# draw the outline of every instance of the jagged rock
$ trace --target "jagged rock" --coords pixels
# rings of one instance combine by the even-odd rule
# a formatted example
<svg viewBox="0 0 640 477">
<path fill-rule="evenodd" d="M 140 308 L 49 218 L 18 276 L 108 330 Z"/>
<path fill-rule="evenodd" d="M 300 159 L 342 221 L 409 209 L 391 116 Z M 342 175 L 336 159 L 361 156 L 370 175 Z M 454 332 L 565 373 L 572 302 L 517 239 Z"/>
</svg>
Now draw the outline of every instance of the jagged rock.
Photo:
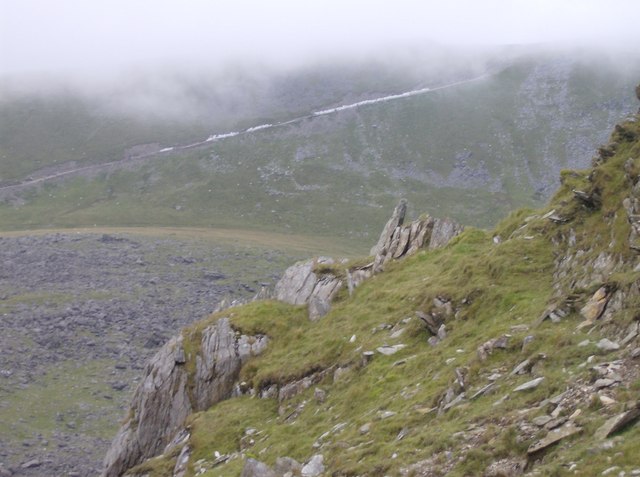
<svg viewBox="0 0 640 477">
<path fill-rule="evenodd" d="M 372 256 L 378 255 L 386 245 L 390 242 L 393 235 L 398 227 L 402 226 L 406 214 L 407 206 L 407 201 L 403 198 L 396 207 L 395 207 L 391 217 L 385 226 L 380 236 L 377 244 L 371 249 L 370 254 Z"/>
<path fill-rule="evenodd" d="M 523 384 L 515 388 L 514 391 L 524 391 L 532 389 L 534 389 L 539 386 L 539 385 L 544 379 L 544 377 L 541 377 L 534 379 Z"/>
<path fill-rule="evenodd" d="M 384 264 L 393 259 L 398 259 L 412 254 L 425 246 L 431 249 L 439 248 L 445 245 L 455 236 L 461 233 L 464 227 L 449 219 L 439 219 L 428 216 L 414 221 L 407 226 L 403 226 L 404 218 L 406 211 L 406 203 L 404 199 L 394 210 L 391 218 L 387 223 L 376 245 L 371 250 L 371 255 L 375 256 L 373 267 L 374 272 L 382 271 Z"/>
<path fill-rule="evenodd" d="M 191 392 L 188 384 L 189 376 L 185 366 L 176 362 L 176 354 L 182 350 L 183 335 L 173 338 L 159 350 L 145 368 L 145 376 L 137 388 L 132 399 L 129 417 L 116 436 L 105 458 L 103 477 L 115 477 L 147 458 L 158 454 L 179 431 L 190 413 L 208 408 L 215 403 L 230 397 L 242 365 L 250 356 L 258 354 L 264 350 L 268 339 L 264 336 L 251 337 L 236 334 L 226 317 L 202 331 L 202 338 L 196 359 L 196 368 Z"/>
<path fill-rule="evenodd" d="M 502 337 L 492 339 L 484 343 L 477 348 L 477 352 L 478 356 L 481 361 L 485 361 L 492 353 L 494 349 L 506 349 L 508 344 L 509 336 L 507 335 L 500 336 Z"/>
<path fill-rule="evenodd" d="M 605 439 L 640 417 L 640 402 L 632 403 L 628 410 L 613 417 L 607 420 L 604 425 L 599 428 L 595 433 L 595 437 L 601 439 Z"/>
<path fill-rule="evenodd" d="M 299 305 L 306 304 L 317 282 L 317 277 L 313 272 L 314 264 L 314 260 L 308 260 L 303 262 L 299 262 L 288 268 L 284 273 L 282 277 L 277 283 L 274 290 L 276 298 L 281 301 L 295 305 Z"/>
<path fill-rule="evenodd" d="M 186 444 L 182 449 L 176 460 L 176 463 L 173 472 L 173 477 L 184 477 L 186 474 L 191 453 L 191 448 Z"/>
<path fill-rule="evenodd" d="M 383 268 L 384 263 L 409 255 L 426 245 L 431 249 L 446 245 L 452 237 L 462 232 L 464 227 L 448 219 L 437 219 L 430 217 L 417 220 L 403 228 L 403 224 L 406 212 L 406 201 L 402 200 L 394 210 L 392 216 L 385 226 L 376 245 L 371 249 L 371 254 L 375 256 L 374 263 L 345 270 L 347 286 L 350 296 L 359 284 Z M 277 300 L 296 305 L 309 304 L 309 317 L 313 322 L 329 312 L 332 300 L 343 285 L 343 280 L 331 273 L 325 273 L 319 276 L 315 271 L 318 265 L 333 265 L 335 260 L 325 257 L 320 257 L 314 260 L 299 262 L 288 268 L 275 286 L 274 295 Z"/>
<path fill-rule="evenodd" d="M 404 344 L 399 344 L 391 346 L 387 345 L 383 346 L 377 348 L 376 350 L 380 353 L 384 355 L 392 355 L 407 346 Z"/>
<path fill-rule="evenodd" d="M 454 371 L 455 378 L 455 382 L 459 387 L 462 390 L 466 389 L 467 385 L 466 380 L 468 373 L 468 368 L 456 368 Z"/>
<path fill-rule="evenodd" d="M 610 297 L 610 293 L 608 292 L 607 287 L 600 287 L 579 312 L 585 320 L 584 322 L 579 325 L 579 328 L 592 325 L 603 313 Z"/>
<path fill-rule="evenodd" d="M 620 349 L 620 345 L 606 338 L 602 338 L 596 345 L 598 348 L 604 351 L 614 351 Z"/>
<path fill-rule="evenodd" d="M 314 271 L 316 265 L 332 265 L 334 260 L 326 257 L 319 257 L 319 258 L 296 263 L 287 269 L 276 285 L 274 291 L 276 299 L 288 303 L 295 305 L 300 305 L 308 303 L 311 297 L 316 297 L 329 300 L 339 287 L 342 282 L 335 277 L 331 276 L 318 277 Z"/>
<path fill-rule="evenodd" d="M 582 428 L 576 426 L 572 423 L 568 423 L 568 424 L 559 429 L 555 429 L 551 431 L 543 438 L 530 446 L 527 451 L 528 455 L 533 455 L 570 436 L 578 433 L 582 431 Z"/>
<path fill-rule="evenodd" d="M 276 475 L 283 476 L 289 472 L 294 475 L 298 475 L 302 470 L 302 466 L 299 462 L 292 458 L 288 457 L 277 457 L 274 468 Z"/>
<path fill-rule="evenodd" d="M 326 274 L 319 276 L 314 271 L 318 265 L 330 265 L 334 263 L 333 259 L 322 257 L 312 260 L 299 262 L 288 268 L 276 285 L 274 292 L 276 299 L 294 305 L 309 304 L 309 316 L 310 320 L 316 320 L 325 315 L 330 309 L 332 299 L 342 286 L 342 280 L 330 274 Z"/>
<path fill-rule="evenodd" d="M 316 477 L 323 473 L 325 469 L 323 462 L 324 458 L 322 454 L 315 454 L 309 461 L 309 462 L 302 467 L 301 474 L 304 477 Z"/>
<path fill-rule="evenodd" d="M 531 360 L 527 359 L 522 362 L 514 368 L 510 374 L 512 376 L 522 374 L 524 374 L 530 371 L 531 367 Z"/>
<path fill-rule="evenodd" d="M 181 447 L 185 445 L 188 441 L 190 437 L 190 433 L 186 429 L 182 429 L 174 436 L 164 449 L 163 453 L 166 454 L 173 452 L 176 447 Z"/>
<path fill-rule="evenodd" d="M 265 464 L 252 458 L 248 458 L 242 470 L 241 477 L 277 477 L 276 473 L 270 468 Z"/>
</svg>

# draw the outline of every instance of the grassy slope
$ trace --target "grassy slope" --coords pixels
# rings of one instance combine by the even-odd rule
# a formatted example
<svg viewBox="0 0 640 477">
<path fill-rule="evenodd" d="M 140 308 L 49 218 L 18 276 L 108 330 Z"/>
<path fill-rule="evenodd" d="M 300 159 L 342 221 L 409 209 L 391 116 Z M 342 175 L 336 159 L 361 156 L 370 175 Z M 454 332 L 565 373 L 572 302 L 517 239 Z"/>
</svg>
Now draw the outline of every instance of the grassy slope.
<svg viewBox="0 0 640 477">
<path fill-rule="evenodd" d="M 205 476 L 240 475 L 242 458 L 213 468 L 214 452 L 237 453 L 246 429 L 255 428 L 254 442 L 243 453 L 273 465 L 277 457 L 287 455 L 304 462 L 314 453 L 322 453 L 331 475 L 397 475 L 409 464 L 429 459 L 433 467 L 448 470 L 448 475 L 480 475 L 490 462 L 503 458 L 523 458 L 529 445 L 545 433 L 540 430 L 523 435 L 521 424 L 546 411 L 537 404 L 578 384 L 592 381 L 584 362 L 593 355 L 597 363 L 622 357 L 621 352 L 606 355 L 594 346 L 604 329 L 576 331 L 580 318 L 575 310 L 562 322 L 534 325 L 553 297 L 554 260 L 567 252 L 567 243 L 559 238 L 575 231 L 578 248 L 592 257 L 607 249 L 625 261 L 616 275 L 607 278 L 609 284 L 637 283 L 638 277 L 627 242 L 629 228 L 620 204 L 630 188 L 624 181 L 623 164 L 629 157 L 640 158 L 640 143 L 615 136 L 619 152 L 587 178 L 590 171 L 565 172 L 564 184 L 547 209 L 537 212 L 521 211 L 504 220 L 493 233 L 469 229 L 443 250 L 417 253 L 364 283 L 352 297 L 340 296 L 329 315 L 315 323 L 308 322 L 305 309 L 272 302 L 259 302 L 223 313 L 244 333 L 266 333 L 273 339 L 267 351 L 244 367 L 242 378 L 257 388 L 269 383 L 284 383 L 330 366 L 350 367 L 340 379 L 327 378 L 318 385 L 327 392 L 326 402 L 316 402 L 313 387 L 279 407 L 273 400 L 243 397 L 226 401 L 191 417 L 193 454 L 190 475 L 202 467 Z M 564 475 L 572 462 L 580 475 L 598 475 L 613 464 L 628 472 L 640 465 L 635 448 L 640 437 L 640 426 L 630 427 L 615 438 L 612 446 L 601 446 L 591 438 L 593 432 L 640 390 L 638 378 L 627 388 L 615 388 L 613 394 L 619 403 L 606 410 L 594 399 L 576 420 L 584 432 L 550 449 L 535 463 L 542 475 Z M 432 410 L 454 379 L 454 368 L 467 368 L 467 397 L 486 384 L 488 375 L 498 372 L 502 375 L 490 393 L 473 401 L 466 400 L 441 416 Z M 428 335 L 413 312 L 430 310 L 435 296 L 450 298 L 457 311 L 447 322 L 448 337 L 434 348 L 426 343 Z M 546 378 L 537 389 L 517 394 L 511 390 L 533 376 L 509 376 L 509 372 L 527 357 L 537 362 L 532 375 Z M 596 212 L 577 205 L 571 190 L 576 187 L 600 189 L 604 203 Z M 504 334 L 511 335 L 507 349 L 495 351 L 486 362 L 480 362 L 475 350 L 481 343 Z M 376 355 L 368 366 L 359 366 L 362 351 L 400 342 L 408 346 L 393 356 Z M 587 289 L 572 289 L 572 276 L 557 281 L 560 287 L 577 295 L 577 310 L 601 283 L 594 283 Z M 165 476 L 171 459 L 167 456 L 144 463 L 138 470 Z M 636 305 L 630 300 L 608 327 L 621 327 L 634 317 Z M 553 208 L 570 222 L 558 225 L 541 216 Z M 394 340 L 389 330 L 375 331 L 384 322 L 406 330 Z M 222 316 L 218 314 L 188 331 L 195 339 L 198 330 Z M 624 125 L 640 138 L 640 122 Z M 523 351 L 522 342 L 527 334 L 535 338 Z M 363 435 L 358 429 L 369 422 L 371 431 Z M 392 417 L 381 419 L 381 411 L 393 411 Z M 498 245 L 492 239 L 494 234 L 505 239 Z M 292 419 L 286 419 L 296 408 L 300 413 Z M 587 338 L 591 345 L 576 346 Z"/>
<path fill-rule="evenodd" d="M 202 140 L 212 133 L 243 129 L 263 123 L 287 120 L 344 100 L 395 93 L 411 89 L 420 81 L 436 81 L 446 75 L 454 77 L 469 74 L 468 59 L 458 56 L 436 71 L 428 66 L 435 60 L 432 53 L 414 51 L 410 59 L 397 59 L 391 62 L 374 58 L 346 61 L 326 61 L 290 69 L 236 65 L 216 71 L 163 70 L 134 73 L 119 77 L 112 88 L 98 88 L 90 94 L 91 87 L 52 82 L 49 89 L 22 90 L 21 80 L 0 78 L 0 157 L 0 182 L 18 180 L 44 167 L 74 161 L 81 165 L 97 164 L 121 159 L 126 149 L 135 145 L 158 142 L 166 146 Z"/>
<path fill-rule="evenodd" d="M 560 167 L 573 166 L 577 152 L 583 161 L 595 145 L 605 139 L 597 136 L 610 127 L 611 115 L 620 116 L 622 91 L 630 91 L 627 77 L 597 64 L 556 62 L 554 58 L 535 58 L 521 61 L 493 78 L 426 95 L 361 108 L 334 116 L 315 118 L 290 127 L 228 139 L 206 148 L 181 153 L 118 172 L 103 172 L 92 178 L 78 178 L 47 185 L 22 197 L 26 202 L 0 203 L 0 229 L 92 226 L 181 226 L 243 228 L 320 235 L 330 234 L 370 243 L 388 209 L 403 195 L 419 210 L 451 216 L 469 225 L 487 226 L 517 207 L 536 204 L 540 196 L 547 196 Z M 559 114 L 557 104 L 564 105 Z"/>
</svg>

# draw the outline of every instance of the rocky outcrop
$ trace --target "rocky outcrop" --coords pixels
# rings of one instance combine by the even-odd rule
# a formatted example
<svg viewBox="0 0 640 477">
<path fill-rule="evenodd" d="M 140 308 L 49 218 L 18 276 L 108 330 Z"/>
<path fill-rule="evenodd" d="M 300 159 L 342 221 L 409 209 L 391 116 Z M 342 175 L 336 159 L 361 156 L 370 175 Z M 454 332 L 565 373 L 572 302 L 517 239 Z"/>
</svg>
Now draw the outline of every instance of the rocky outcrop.
<svg viewBox="0 0 640 477">
<path fill-rule="evenodd" d="M 231 396 L 243 363 L 250 357 L 261 353 L 267 345 L 267 336 L 251 336 L 241 335 L 232 328 L 227 318 L 223 318 L 202 331 L 195 357 L 186 355 L 183 343 L 186 338 L 181 335 L 173 338 L 163 346 L 145 368 L 145 376 L 133 395 L 129 417 L 119 431 L 105 459 L 103 477 L 116 477 L 145 459 L 160 453 L 176 434 L 181 430 L 188 415 L 193 412 L 206 409 L 212 405 Z M 186 364 L 195 359 L 195 374 L 190 376 Z"/>
<path fill-rule="evenodd" d="M 376 245 L 371 249 L 370 254 L 372 256 L 377 256 L 390 241 L 397 228 L 402 226 L 405 218 L 407 207 L 407 201 L 403 198 L 395 208 L 391 217 L 385 226 Z"/>
<path fill-rule="evenodd" d="M 371 255 L 375 257 L 373 262 L 362 266 L 349 267 L 345 266 L 344 273 L 350 296 L 356 287 L 375 273 L 382 271 L 384 263 L 411 255 L 423 248 L 433 249 L 443 247 L 454 237 L 462 232 L 464 227 L 449 219 L 440 219 L 427 216 L 403 226 L 408 203 L 403 199 L 394 209 L 391 217 L 385 226 L 376 245 L 371 250 Z M 330 311 L 332 300 L 344 284 L 344 280 L 331 271 L 317 271 L 325 267 L 335 269 L 339 264 L 332 258 L 320 257 L 315 259 L 299 262 L 287 269 L 275 288 L 274 296 L 278 300 L 295 305 L 307 304 L 309 308 L 309 318 L 315 321 Z"/>
<path fill-rule="evenodd" d="M 241 474 L 241 477 L 276 477 L 276 473 L 265 464 L 264 463 L 251 458 L 248 458 L 246 462 Z"/>
<path fill-rule="evenodd" d="M 406 208 L 405 202 L 401 202 L 395 209 L 393 215 L 386 225 L 379 239 L 378 243 L 371 251 L 375 257 L 373 268 L 374 272 L 382 271 L 387 262 L 411 255 L 425 247 L 431 250 L 445 246 L 451 239 L 459 234 L 464 230 L 463 226 L 447 218 L 441 219 L 428 216 L 418 219 L 405 226 L 403 225 Z"/>
<path fill-rule="evenodd" d="M 309 304 L 309 319 L 315 320 L 323 316 L 329 311 L 331 300 L 343 285 L 343 280 L 329 273 L 316 273 L 317 267 L 324 265 L 333 265 L 335 260 L 325 257 L 299 262 L 286 270 L 283 276 L 275 286 L 275 299 L 294 305 Z"/>
</svg>

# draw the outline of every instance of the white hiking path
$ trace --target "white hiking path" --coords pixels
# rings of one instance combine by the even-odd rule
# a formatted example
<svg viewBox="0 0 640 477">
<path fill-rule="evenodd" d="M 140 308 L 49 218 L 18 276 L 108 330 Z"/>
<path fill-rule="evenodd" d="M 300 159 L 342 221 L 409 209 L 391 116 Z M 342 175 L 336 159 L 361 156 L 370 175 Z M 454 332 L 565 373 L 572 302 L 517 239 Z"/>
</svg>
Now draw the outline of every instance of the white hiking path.
<svg viewBox="0 0 640 477">
<path fill-rule="evenodd" d="M 486 73 L 476 77 L 447 84 L 432 88 L 422 88 L 405 92 L 362 101 L 313 112 L 308 115 L 297 117 L 283 122 L 262 124 L 250 127 L 244 130 L 213 134 L 204 140 L 188 144 L 165 147 L 157 151 L 135 156 L 129 159 L 122 159 L 115 161 L 72 169 L 11 185 L 0 187 L 0 191 L 18 190 L 24 187 L 34 185 L 73 174 L 98 170 L 122 164 L 130 164 L 134 161 L 155 156 L 166 155 L 167 153 L 194 148 L 229 138 L 262 130 L 271 129 L 285 126 L 316 117 L 339 113 L 346 110 L 355 109 L 359 107 L 421 95 L 481 80 L 489 77 L 491 73 Z"/>
</svg>

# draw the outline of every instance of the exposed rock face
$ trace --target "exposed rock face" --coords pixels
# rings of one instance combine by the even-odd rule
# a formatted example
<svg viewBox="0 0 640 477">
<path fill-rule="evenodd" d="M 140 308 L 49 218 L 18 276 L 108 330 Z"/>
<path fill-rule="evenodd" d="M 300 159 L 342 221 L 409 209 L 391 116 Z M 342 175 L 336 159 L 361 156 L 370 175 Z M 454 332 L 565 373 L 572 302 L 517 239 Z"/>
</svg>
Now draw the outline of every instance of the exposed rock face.
<svg viewBox="0 0 640 477">
<path fill-rule="evenodd" d="M 640 403 L 635 402 L 630 405 L 628 410 L 609 419 L 596 431 L 595 436 L 600 439 L 605 439 L 640 417 Z"/>
<path fill-rule="evenodd" d="M 385 226 L 380 236 L 377 244 L 371 249 L 370 254 L 371 256 L 375 256 L 380 253 L 384 246 L 389 243 L 393 235 L 398 227 L 402 226 L 406 214 L 407 204 L 407 200 L 403 199 L 399 203 L 395 208 L 391 217 Z"/>
<path fill-rule="evenodd" d="M 192 410 L 186 388 L 188 376 L 184 366 L 176 363 L 176 356 L 182 347 L 182 335 L 171 339 L 152 359 L 146 366 L 144 378 L 134 394 L 130 417 L 117 434 L 105 459 L 104 477 L 119 477 L 124 471 L 140 462 L 144 458 L 160 452 L 169 439 L 179 430 L 184 421 Z"/>
<path fill-rule="evenodd" d="M 423 247 L 433 249 L 445 246 L 451 239 L 462 232 L 464 227 L 449 219 L 439 219 L 428 216 L 403 227 L 407 206 L 406 200 L 402 199 L 395 208 L 390 219 L 385 226 L 376 245 L 371 250 L 371 255 L 375 256 L 374 261 L 368 265 L 350 268 L 346 268 L 345 272 L 349 295 L 361 283 L 376 273 L 382 271 L 385 263 L 413 254 Z M 319 274 L 315 270 L 322 265 L 332 265 L 336 263 L 332 258 L 320 257 L 314 260 L 299 262 L 287 269 L 275 288 L 275 299 L 295 305 L 309 304 L 309 319 L 316 320 L 328 313 L 333 298 L 343 285 L 343 280 L 330 273 Z"/>
<path fill-rule="evenodd" d="M 216 323 L 203 330 L 200 346 L 196 357 L 186 356 L 187 360 L 196 359 L 196 371 L 191 394 L 188 388 L 189 375 L 185 367 L 185 355 L 182 335 L 172 338 L 154 357 L 145 368 L 145 377 L 134 393 L 129 418 L 119 431 L 105 459 L 103 477 L 119 477 L 123 472 L 147 458 L 158 454 L 181 429 L 188 415 L 193 412 L 206 409 L 215 403 L 230 397 L 242 365 L 250 356 L 261 353 L 267 345 L 267 338 L 263 336 L 251 337 L 237 334 L 232 328 L 227 318 L 222 318 Z"/>
<path fill-rule="evenodd" d="M 314 477 L 318 476 L 325 471 L 325 467 L 323 463 L 324 457 L 320 454 L 315 454 L 309 461 L 309 462 L 302 467 L 301 473 L 303 477 Z"/>
<path fill-rule="evenodd" d="M 329 311 L 331 300 L 343 285 L 343 281 L 331 274 L 318 274 L 314 272 L 318 265 L 331 265 L 335 262 L 330 258 L 320 257 L 316 259 L 299 262 L 286 270 L 283 276 L 275 286 L 275 296 L 278 300 L 295 305 L 309 304 L 309 318 L 315 320 L 323 316 Z"/>
<path fill-rule="evenodd" d="M 430 249 L 443 247 L 454 237 L 463 231 L 464 227 L 449 219 L 439 219 L 428 216 L 414 221 L 403 227 L 406 204 L 403 200 L 395 209 L 391 218 L 385 227 L 376 246 L 371 251 L 375 258 L 373 268 L 375 273 L 381 271 L 385 263 L 393 259 L 398 259 L 413 254 L 423 247 Z"/>
<path fill-rule="evenodd" d="M 568 437 L 581 432 L 582 428 L 577 426 L 571 422 L 570 422 L 560 428 L 552 430 L 542 439 L 534 443 L 528 448 L 527 452 L 529 455 L 533 455 Z"/>
<path fill-rule="evenodd" d="M 248 458 L 246 463 L 242 470 L 241 477 L 276 477 L 276 473 L 270 468 L 265 464 L 252 458 Z"/>
<path fill-rule="evenodd" d="M 214 325 L 205 329 L 202 334 L 200 353 L 196 358 L 196 369 L 194 390 L 195 410 L 202 410 L 207 409 L 212 405 L 231 396 L 236 381 L 243 363 L 251 356 L 261 354 L 267 347 L 267 336 L 259 336 L 255 337 L 237 334 L 231 327 L 228 319 L 223 318 Z"/>
</svg>

